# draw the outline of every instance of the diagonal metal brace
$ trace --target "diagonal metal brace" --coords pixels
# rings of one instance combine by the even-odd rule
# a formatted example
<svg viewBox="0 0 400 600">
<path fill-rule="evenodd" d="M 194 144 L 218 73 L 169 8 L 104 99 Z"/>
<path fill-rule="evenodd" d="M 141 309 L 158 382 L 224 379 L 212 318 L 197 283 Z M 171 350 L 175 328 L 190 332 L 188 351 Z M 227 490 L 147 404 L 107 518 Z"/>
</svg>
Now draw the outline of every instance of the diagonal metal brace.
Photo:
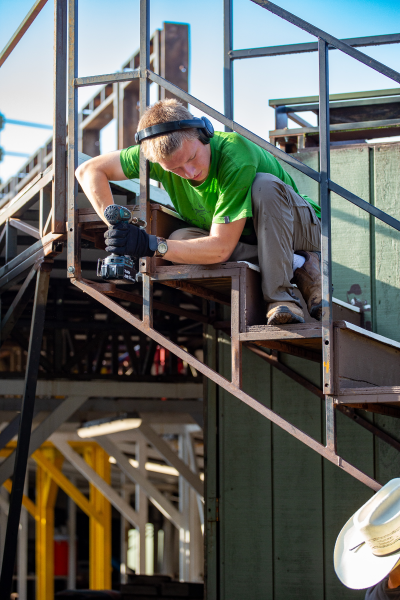
<svg viewBox="0 0 400 600">
<path fill-rule="evenodd" d="M 375 491 L 380 489 L 382 485 L 337 455 L 331 450 L 315 440 L 299 429 L 247 394 L 225 378 L 208 367 L 203 363 L 164 336 L 145 324 L 138 318 L 109 298 L 86 283 L 76 279 L 72 279 L 72 283 L 136 328 L 151 338 L 200 372 L 215 383 L 285 431 L 334 464 Z"/>
</svg>

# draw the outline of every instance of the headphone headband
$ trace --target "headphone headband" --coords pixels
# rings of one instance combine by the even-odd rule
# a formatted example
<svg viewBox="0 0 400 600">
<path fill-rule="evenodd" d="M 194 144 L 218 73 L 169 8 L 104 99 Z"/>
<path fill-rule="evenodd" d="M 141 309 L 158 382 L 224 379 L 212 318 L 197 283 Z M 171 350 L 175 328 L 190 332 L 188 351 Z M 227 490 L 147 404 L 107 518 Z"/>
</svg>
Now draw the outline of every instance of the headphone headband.
<svg viewBox="0 0 400 600">
<path fill-rule="evenodd" d="M 209 143 L 209 139 L 214 136 L 214 130 L 209 120 L 204 117 L 200 118 L 194 117 L 193 119 L 187 120 L 173 121 L 162 123 L 140 130 L 135 135 L 135 140 L 136 144 L 140 144 L 143 140 L 159 136 L 170 132 L 193 128 L 197 128 L 200 134 L 200 138 L 203 143 Z"/>
</svg>

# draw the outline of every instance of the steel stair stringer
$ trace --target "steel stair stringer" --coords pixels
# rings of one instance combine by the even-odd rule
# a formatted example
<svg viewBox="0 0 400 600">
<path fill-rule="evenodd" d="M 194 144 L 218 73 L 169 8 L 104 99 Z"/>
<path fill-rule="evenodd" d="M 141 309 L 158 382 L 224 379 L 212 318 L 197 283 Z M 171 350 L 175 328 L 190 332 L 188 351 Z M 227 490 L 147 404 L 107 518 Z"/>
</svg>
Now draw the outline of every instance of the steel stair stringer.
<svg viewBox="0 0 400 600">
<path fill-rule="evenodd" d="M 112 311 L 131 325 L 192 366 L 198 371 L 254 410 L 328 460 L 375 491 L 377 491 L 382 487 L 379 483 L 337 455 L 334 450 L 318 442 L 262 404 L 247 394 L 234 384 L 210 368 L 148 325 L 133 315 L 110 298 L 88 283 L 76 278 L 70 281 L 82 291 L 86 293 Z"/>
</svg>

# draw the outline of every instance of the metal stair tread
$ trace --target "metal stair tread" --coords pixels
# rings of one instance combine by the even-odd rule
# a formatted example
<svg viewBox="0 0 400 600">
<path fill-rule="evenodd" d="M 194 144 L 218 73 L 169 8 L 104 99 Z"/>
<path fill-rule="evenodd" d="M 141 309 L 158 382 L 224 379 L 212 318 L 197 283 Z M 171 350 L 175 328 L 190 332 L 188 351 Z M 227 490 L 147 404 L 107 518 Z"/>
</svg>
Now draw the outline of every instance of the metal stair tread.
<svg viewBox="0 0 400 600">
<path fill-rule="evenodd" d="M 297 339 L 318 338 L 322 338 L 322 324 L 316 322 L 315 324 L 311 323 L 293 324 L 279 326 L 263 325 L 257 325 L 246 327 L 246 333 L 240 334 L 240 341 L 261 340 Z"/>
<path fill-rule="evenodd" d="M 400 386 L 369 386 L 371 387 L 347 388 L 342 388 L 339 393 L 339 396 L 351 396 L 363 394 L 363 395 L 390 394 L 400 394 Z"/>
<path fill-rule="evenodd" d="M 400 342 L 391 339 L 381 335 L 362 328 L 356 325 L 350 323 L 346 321 L 336 321 L 332 324 L 336 327 L 342 329 L 346 329 L 354 332 L 363 336 L 384 344 L 400 349 Z"/>
</svg>

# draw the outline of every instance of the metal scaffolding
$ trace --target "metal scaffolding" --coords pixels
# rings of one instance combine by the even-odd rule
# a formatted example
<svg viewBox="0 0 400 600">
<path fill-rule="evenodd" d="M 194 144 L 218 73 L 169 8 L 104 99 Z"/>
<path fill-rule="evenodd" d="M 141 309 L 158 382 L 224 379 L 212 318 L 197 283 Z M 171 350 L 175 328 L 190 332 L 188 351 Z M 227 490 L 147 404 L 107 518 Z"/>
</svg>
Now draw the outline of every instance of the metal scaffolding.
<svg viewBox="0 0 400 600">
<path fill-rule="evenodd" d="M 15 458 L 3 464 L 0 470 L 14 475 L 0 585 L 0 597 L 5 598 L 10 594 L 26 468 L 28 457 L 85 400 L 81 397 L 71 397 L 53 418 L 53 426 L 31 433 L 46 303 L 52 259 L 67 241 L 67 272 L 72 284 L 163 347 L 313 450 L 374 490 L 379 490 L 380 484 L 340 457 L 336 451 L 336 408 L 355 419 L 348 405 L 360 403 L 399 402 L 400 394 L 396 372 L 383 383 L 376 374 L 376 387 L 346 390 L 340 386 L 340 375 L 346 372 L 346 352 L 351 353 L 353 344 L 374 344 L 374 349 L 390 371 L 396 363 L 399 344 L 366 331 L 357 325 L 336 318 L 332 294 L 331 249 L 331 191 L 400 232 L 400 222 L 331 180 L 330 171 L 329 50 L 335 48 L 400 84 L 400 74 L 357 50 L 357 46 L 400 42 L 400 35 L 339 40 L 267 0 L 251 0 L 256 4 L 316 37 L 318 43 L 304 44 L 302 49 L 291 46 L 245 50 L 232 50 L 232 0 L 224 0 L 224 115 L 150 69 L 150 0 L 140 0 L 140 64 L 135 70 L 80 78 L 77 69 L 78 0 L 55 0 L 54 105 L 52 165 L 38 174 L 35 179 L 0 210 L 0 225 L 5 224 L 1 236 L 6 248 L 6 265 L 0 269 L 0 287 L 3 291 L 26 277 L 13 305 L 3 319 L 2 328 L 12 327 L 26 301 L 26 290 L 36 275 L 36 288 L 23 399 Z M 277 328 L 264 326 L 259 292 L 259 272 L 243 263 L 212 265 L 171 266 L 161 259 L 140 258 L 140 270 L 143 280 L 143 319 L 138 319 L 117 300 L 134 300 L 131 292 L 120 292 L 115 285 L 90 281 L 82 278 L 81 239 L 87 220 L 77 204 L 77 186 L 75 171 L 78 165 L 78 88 L 85 86 L 119 84 L 139 80 L 140 116 L 149 104 L 149 88 L 152 81 L 164 91 L 199 109 L 225 126 L 226 130 L 239 133 L 319 184 L 322 215 L 322 286 L 324 313 L 322 325 L 314 323 Z M 256 56 L 271 56 L 317 50 L 319 57 L 319 117 L 320 171 L 315 171 L 233 120 L 233 60 Z M 292 353 L 317 361 L 322 348 L 323 390 L 312 390 L 326 401 L 326 445 L 319 443 L 242 390 L 241 353 L 243 344 L 310 389 L 311 384 L 280 363 L 273 354 L 266 354 L 259 346 Z M 231 334 L 231 380 L 226 379 L 153 327 L 153 282 L 158 282 L 231 307 L 231 321 L 214 322 L 214 327 Z M 137 216 L 146 222 L 149 233 L 167 234 L 177 225 L 177 214 L 150 204 L 149 170 L 147 160 L 140 156 L 140 193 Z M 37 242 L 17 257 L 16 242 L 16 221 L 34 202 L 40 192 L 40 226 L 35 235 Z M 46 2 L 38 1 L 0 56 L 0 65 L 6 59 Z M 44 189 L 50 182 L 52 186 L 51 212 L 47 211 Z M 210 324 L 209 315 L 197 315 L 197 320 Z M 337 349 L 340 343 L 344 349 L 342 360 Z M 372 426 L 358 418 L 358 423 L 367 428 Z M 43 467 L 51 469 L 37 453 Z M 14 432 L 18 423 L 14 421 L 9 433 Z"/>
</svg>

